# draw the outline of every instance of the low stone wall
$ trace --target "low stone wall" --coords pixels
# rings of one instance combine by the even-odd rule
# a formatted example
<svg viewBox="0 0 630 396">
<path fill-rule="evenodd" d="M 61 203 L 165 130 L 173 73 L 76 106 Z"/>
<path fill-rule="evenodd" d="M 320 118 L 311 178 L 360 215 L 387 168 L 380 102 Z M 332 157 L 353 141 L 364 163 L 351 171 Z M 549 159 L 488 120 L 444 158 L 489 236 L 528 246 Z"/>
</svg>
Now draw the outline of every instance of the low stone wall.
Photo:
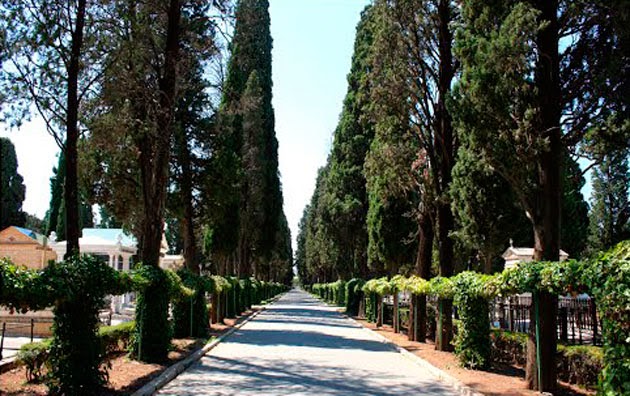
<svg viewBox="0 0 630 396">
<path fill-rule="evenodd" d="M 5 336 L 12 336 L 31 337 L 31 326 L 33 326 L 33 336 L 37 338 L 46 338 L 52 336 L 53 315 L 51 311 L 30 312 L 25 314 L 11 314 L 6 311 L 0 312 L 0 332 L 4 323 L 6 326 Z"/>
</svg>

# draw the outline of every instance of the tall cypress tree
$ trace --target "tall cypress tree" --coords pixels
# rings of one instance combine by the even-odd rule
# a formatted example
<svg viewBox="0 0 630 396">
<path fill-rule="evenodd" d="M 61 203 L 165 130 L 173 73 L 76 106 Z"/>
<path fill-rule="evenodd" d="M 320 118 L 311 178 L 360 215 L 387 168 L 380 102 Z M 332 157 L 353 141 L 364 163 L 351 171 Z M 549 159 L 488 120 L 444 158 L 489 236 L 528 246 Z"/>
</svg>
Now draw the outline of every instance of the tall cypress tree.
<svg viewBox="0 0 630 396">
<path fill-rule="evenodd" d="M 224 263 L 224 271 L 246 276 L 256 272 L 263 263 L 269 263 L 272 258 L 281 226 L 282 195 L 278 170 L 278 144 L 275 134 L 275 119 L 272 104 L 271 38 L 268 0 L 242 0 L 237 4 L 234 37 L 230 45 L 231 53 L 222 101 L 216 123 L 217 135 L 211 173 L 212 186 L 210 191 L 217 213 L 211 221 L 213 256 Z"/>
<path fill-rule="evenodd" d="M 65 176 L 65 155 L 63 149 L 59 155 L 58 166 L 53 168 L 53 175 L 50 179 L 51 197 L 45 220 L 46 226 L 45 231 L 47 235 L 54 231 L 58 240 L 67 240 L 66 229 L 66 208 L 64 196 Z M 80 229 L 94 226 L 92 209 L 84 194 L 80 189 L 79 194 L 79 225 Z"/>
<path fill-rule="evenodd" d="M 605 157 L 600 165 L 594 169 L 592 207 L 590 217 L 589 253 L 594 254 L 599 251 L 608 249 L 620 241 L 630 238 L 630 171 L 628 153 L 616 153 Z"/>
<path fill-rule="evenodd" d="M 26 220 L 24 212 L 22 212 L 22 202 L 24 201 L 26 189 L 24 185 L 22 176 L 18 174 L 17 170 L 18 166 L 17 158 L 14 146 L 8 138 L 0 138 L 0 230 L 10 226 L 23 226 Z"/>
<path fill-rule="evenodd" d="M 361 19 L 357 27 L 351 69 L 348 75 L 348 88 L 339 122 L 334 134 L 334 139 L 329 161 L 329 169 L 327 173 L 326 192 L 323 196 L 324 226 L 337 254 L 333 263 L 340 278 L 347 279 L 356 276 L 367 277 L 367 246 L 368 240 L 366 224 L 368 205 L 365 176 L 363 170 L 366 156 L 374 135 L 373 123 L 367 119 L 366 108 L 369 98 L 369 86 L 367 76 L 369 68 L 369 56 L 373 38 L 374 12 L 369 5 L 361 14 Z"/>
</svg>

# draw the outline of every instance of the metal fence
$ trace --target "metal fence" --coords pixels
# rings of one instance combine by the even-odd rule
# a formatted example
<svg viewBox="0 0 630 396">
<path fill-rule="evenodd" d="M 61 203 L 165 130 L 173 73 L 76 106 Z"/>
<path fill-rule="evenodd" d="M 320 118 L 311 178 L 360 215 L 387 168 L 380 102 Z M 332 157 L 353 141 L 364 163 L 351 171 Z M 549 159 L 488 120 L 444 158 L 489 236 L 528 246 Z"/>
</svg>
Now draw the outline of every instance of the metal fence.
<svg viewBox="0 0 630 396">
<path fill-rule="evenodd" d="M 8 349 L 15 350 L 10 347 L 5 347 L 4 342 L 5 344 L 5 338 L 7 331 L 22 329 L 30 329 L 30 341 L 33 342 L 34 334 L 35 320 L 31 318 L 30 323 L 18 323 L 2 322 L 2 328 L 0 336 L 0 360 L 3 359 L 3 353 L 5 349 L 10 350 Z"/>
<path fill-rule="evenodd" d="M 601 324 L 596 308 L 594 299 L 585 295 L 573 297 L 562 296 L 558 297 L 558 315 L 557 319 L 558 327 L 558 340 L 565 344 L 584 344 L 601 345 Z M 529 329 L 532 300 L 531 295 L 524 294 L 505 298 L 496 298 L 490 302 L 490 323 L 493 328 L 516 332 L 527 333 Z M 408 328 L 409 309 L 410 303 L 407 295 L 401 292 L 399 305 L 400 331 L 405 334 Z M 383 323 L 393 325 L 393 300 L 392 296 L 386 296 L 383 301 Z M 437 297 L 430 295 L 427 299 L 427 305 L 429 321 L 435 321 Z M 454 319 L 458 318 L 457 309 L 454 307 Z"/>
<path fill-rule="evenodd" d="M 601 325 L 593 299 L 585 295 L 574 297 L 562 296 L 558 298 L 558 315 L 557 319 L 558 327 L 557 333 L 559 341 L 569 344 L 588 344 L 599 345 L 601 341 Z M 529 329 L 532 300 L 530 295 L 519 295 L 506 298 L 498 298 L 492 301 L 490 309 L 492 327 L 517 332 L 527 332 Z"/>
</svg>

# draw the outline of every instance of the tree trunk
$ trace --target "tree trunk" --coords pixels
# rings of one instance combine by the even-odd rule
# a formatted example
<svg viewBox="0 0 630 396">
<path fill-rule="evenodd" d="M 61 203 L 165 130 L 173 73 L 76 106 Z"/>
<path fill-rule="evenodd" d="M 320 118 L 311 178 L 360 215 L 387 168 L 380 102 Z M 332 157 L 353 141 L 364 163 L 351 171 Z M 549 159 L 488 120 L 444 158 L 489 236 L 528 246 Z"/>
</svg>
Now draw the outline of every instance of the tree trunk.
<svg viewBox="0 0 630 396">
<path fill-rule="evenodd" d="M 400 332 L 399 313 L 399 300 L 398 291 L 394 291 L 393 300 L 393 327 L 394 333 L 398 333 Z"/>
<path fill-rule="evenodd" d="M 535 80 L 538 91 L 539 129 L 541 136 L 547 137 L 549 142 L 548 150 L 541 154 L 539 165 L 539 180 L 541 191 L 535 202 L 535 213 L 532 217 L 533 222 L 535 245 L 534 260 L 558 261 L 560 245 L 560 210 L 562 189 L 561 176 L 561 155 L 563 151 L 560 126 L 561 102 L 559 69 L 558 36 L 559 27 L 557 18 L 558 8 L 558 0 L 536 0 L 536 6 L 541 11 L 540 20 L 548 23 L 537 35 L 537 46 L 540 52 L 536 67 Z M 534 294 L 537 304 L 533 303 L 527 351 L 526 380 L 530 389 L 548 392 L 553 392 L 556 387 L 556 369 L 555 360 L 557 345 L 557 296 L 546 291 Z M 536 346 L 536 328 L 538 328 L 540 345 Z"/>
<path fill-rule="evenodd" d="M 157 125 L 161 128 L 161 133 L 149 134 L 144 135 L 141 142 L 141 168 L 144 205 L 142 232 L 142 244 L 139 251 L 144 264 L 154 266 L 159 265 L 163 229 L 165 204 L 167 191 L 170 153 L 170 145 L 173 127 L 173 110 L 176 94 L 177 67 L 179 48 L 179 36 L 181 11 L 179 0 L 171 0 L 169 5 L 167 33 L 164 62 L 164 72 L 159 82 L 160 94 L 160 100 Z"/>
<path fill-rule="evenodd" d="M 485 252 L 482 258 L 483 264 L 483 270 L 485 274 L 492 274 L 493 270 L 493 256 L 490 254 L 485 254 Z"/>
<path fill-rule="evenodd" d="M 67 108 L 65 154 L 65 183 L 64 196 L 66 212 L 66 233 L 67 247 L 64 259 L 80 253 L 79 241 L 80 235 L 78 189 L 78 148 L 77 150 L 79 136 L 78 123 L 79 102 L 78 91 L 78 81 L 80 70 L 80 62 L 84 28 L 85 22 L 86 0 L 79 0 L 77 4 L 76 24 L 72 36 L 72 44 L 70 57 L 68 65 Z"/>
<path fill-rule="evenodd" d="M 440 0 L 438 5 L 439 33 L 438 31 L 440 61 L 439 65 L 438 88 L 439 96 L 436 111 L 436 121 L 435 145 L 439 159 L 438 169 L 439 177 L 437 219 L 438 224 L 439 264 L 440 276 L 449 277 L 453 275 L 454 266 L 453 241 L 449 235 L 454 227 L 454 219 L 447 195 L 452 177 L 451 173 L 454 165 L 454 143 L 452 123 L 446 105 L 446 101 L 449 93 L 454 72 L 452 56 L 452 33 L 449 25 L 451 21 L 451 0 Z M 444 351 L 451 350 L 452 330 L 452 302 L 448 300 L 441 300 L 439 304 L 441 309 L 440 316 L 440 330 L 437 334 L 436 349 Z"/>
<path fill-rule="evenodd" d="M 434 236 L 434 230 L 430 214 L 426 212 L 420 215 L 419 224 L 419 241 L 418 252 L 416 262 L 416 272 L 422 279 L 429 280 L 431 277 L 431 272 L 432 256 Z M 427 299 L 426 295 L 421 295 L 416 297 L 417 307 L 415 310 L 417 317 L 415 321 L 414 336 L 414 340 L 423 343 L 426 341 L 426 327 L 427 323 L 426 308 L 426 303 Z"/>
</svg>

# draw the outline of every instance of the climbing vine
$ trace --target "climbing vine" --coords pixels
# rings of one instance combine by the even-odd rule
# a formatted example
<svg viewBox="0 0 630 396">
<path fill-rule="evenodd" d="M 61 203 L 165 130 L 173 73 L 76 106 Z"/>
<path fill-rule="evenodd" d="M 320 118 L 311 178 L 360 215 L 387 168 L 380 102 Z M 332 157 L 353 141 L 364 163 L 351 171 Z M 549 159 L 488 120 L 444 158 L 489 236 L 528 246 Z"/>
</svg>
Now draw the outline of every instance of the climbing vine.
<svg viewBox="0 0 630 396">
<path fill-rule="evenodd" d="M 630 306 L 630 241 L 624 241 L 607 253 L 601 254 L 596 260 L 584 261 L 569 260 L 561 262 L 533 262 L 511 268 L 494 275 L 485 275 L 469 272 L 461 273 L 451 278 L 435 277 L 428 281 L 417 276 L 406 277 L 398 275 L 390 279 L 384 278 L 370 279 L 362 285 L 366 303 L 366 320 L 376 322 L 378 315 L 378 300 L 384 296 L 400 291 L 418 295 L 432 295 L 440 298 L 453 299 L 460 316 L 455 342 L 457 355 L 464 366 L 478 368 L 488 367 L 490 360 L 490 333 L 488 315 L 488 301 L 493 298 L 531 292 L 545 291 L 559 295 L 588 293 L 594 298 L 602 320 L 604 363 L 600 378 L 600 392 L 605 395 L 630 394 Z M 325 294 L 334 284 L 315 284 L 312 289 L 315 293 Z"/>
</svg>

